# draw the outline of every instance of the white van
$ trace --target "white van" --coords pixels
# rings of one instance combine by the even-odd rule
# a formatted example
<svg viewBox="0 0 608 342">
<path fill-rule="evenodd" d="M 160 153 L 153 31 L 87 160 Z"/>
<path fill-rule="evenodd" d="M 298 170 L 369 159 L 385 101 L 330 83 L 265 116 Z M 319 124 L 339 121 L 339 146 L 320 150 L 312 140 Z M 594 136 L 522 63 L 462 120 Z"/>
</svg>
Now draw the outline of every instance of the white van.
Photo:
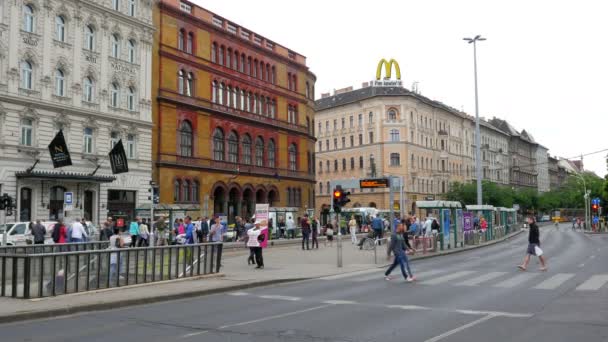
<svg viewBox="0 0 608 342">
<path fill-rule="evenodd" d="M 4 241 L 3 240 L 3 235 L 7 232 L 7 245 L 11 246 L 26 245 L 28 238 L 31 242 L 32 238 L 31 233 L 29 230 L 29 226 L 30 222 L 15 222 L 0 225 L 0 242 Z M 52 243 L 52 239 L 50 238 L 50 234 L 56 222 L 52 221 L 46 221 L 40 223 L 45 226 L 47 232 L 46 236 L 45 243 Z"/>
</svg>

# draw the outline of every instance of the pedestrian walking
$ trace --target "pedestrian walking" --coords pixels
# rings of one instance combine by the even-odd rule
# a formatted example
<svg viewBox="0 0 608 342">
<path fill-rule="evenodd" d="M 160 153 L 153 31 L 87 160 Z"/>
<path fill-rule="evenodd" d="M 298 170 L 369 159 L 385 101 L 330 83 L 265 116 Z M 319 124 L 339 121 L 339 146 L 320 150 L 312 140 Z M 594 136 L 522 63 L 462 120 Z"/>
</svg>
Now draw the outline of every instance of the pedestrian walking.
<svg viewBox="0 0 608 342">
<path fill-rule="evenodd" d="M 110 283 L 112 284 L 114 279 L 120 274 L 119 265 L 120 265 L 120 261 L 118 257 L 118 253 L 110 253 Z M 119 249 L 124 247 L 124 242 L 121 236 L 118 228 L 114 228 L 113 234 L 109 240 L 109 245 L 108 249 L 113 250 Z"/>
<path fill-rule="evenodd" d="M 374 216 L 371 223 L 372 227 L 372 228 L 375 234 L 375 239 L 382 239 L 383 237 L 383 233 L 384 225 L 383 221 L 379 216 L 375 216 L 375 218 Z M 378 244 L 380 245 L 380 241 Z"/>
<path fill-rule="evenodd" d="M 61 244 L 66 243 L 67 237 L 67 230 L 61 219 L 59 219 L 57 223 L 54 225 L 52 235 L 53 242 L 56 244 Z"/>
<path fill-rule="evenodd" d="M 46 232 L 46 228 L 41 224 L 41 220 L 39 219 L 38 219 L 31 229 L 31 232 L 33 236 L 33 243 L 36 244 L 44 244 Z"/>
<path fill-rule="evenodd" d="M 349 227 L 351 238 L 351 242 L 353 245 L 357 243 L 357 235 L 356 237 L 357 229 L 357 222 L 353 214 L 351 217 L 349 223 Z"/>
<path fill-rule="evenodd" d="M 317 250 L 319 247 L 318 241 L 319 229 L 318 220 L 317 220 L 313 217 L 309 220 L 311 221 L 312 239 L 312 248 L 314 249 L 316 245 Z"/>
<path fill-rule="evenodd" d="M 311 226 L 308 214 L 305 214 L 303 218 L 301 219 L 300 224 L 302 232 L 302 249 L 303 251 L 306 244 L 306 250 L 310 250 L 310 242 Z"/>
<path fill-rule="evenodd" d="M 543 256 L 544 253 L 540 247 L 540 234 L 538 225 L 537 225 L 534 216 L 528 217 L 529 231 L 528 245 L 527 252 L 522 264 L 517 267 L 523 271 L 526 271 L 531 255 L 537 256 L 539 258 L 541 265 L 540 271 L 546 271 L 547 269 L 545 259 Z"/>
<path fill-rule="evenodd" d="M 385 280 L 391 280 L 390 273 L 395 269 L 397 265 L 399 265 L 403 276 L 406 281 L 411 282 L 416 279 L 411 271 L 407 257 L 406 252 L 408 249 L 403 236 L 404 230 L 404 226 L 400 224 L 397 228 L 396 232 L 391 235 L 391 239 L 388 251 L 388 258 L 390 258 L 390 253 L 393 253 L 394 256 L 394 260 L 390 267 L 386 270 L 385 275 Z"/>
<path fill-rule="evenodd" d="M 287 237 L 288 239 L 293 238 L 295 238 L 295 223 L 292 217 L 288 217 L 286 224 L 287 230 Z"/>
<path fill-rule="evenodd" d="M 433 218 L 431 227 L 432 233 L 435 236 L 439 234 L 440 230 L 440 226 L 437 220 L 438 219 Z"/>
<path fill-rule="evenodd" d="M 147 225 L 143 220 L 139 226 L 138 237 L 139 237 L 138 242 L 138 247 L 143 247 L 141 246 L 148 247 L 149 245 L 149 230 Z"/>
<path fill-rule="evenodd" d="M 194 244 L 195 232 L 194 224 L 193 224 L 190 216 L 186 216 L 184 220 L 185 230 L 185 235 L 186 235 L 185 239 L 185 243 L 188 244 Z"/>
<path fill-rule="evenodd" d="M 80 220 L 76 220 L 71 226 L 71 241 L 77 243 L 82 242 L 86 239 L 87 235 L 87 234 L 83 226 L 79 221 Z"/>
<path fill-rule="evenodd" d="M 255 256 L 255 261 L 257 265 L 256 269 L 263 269 L 264 265 L 262 252 L 262 248 L 260 244 L 260 238 L 264 238 L 261 235 L 261 231 L 260 227 L 261 223 L 260 221 L 255 221 L 254 227 L 247 231 L 248 238 L 247 245 Z"/>
<path fill-rule="evenodd" d="M 131 222 L 129 228 L 129 235 L 131 236 L 131 240 L 130 247 L 136 247 L 137 245 L 139 233 L 139 227 L 141 223 L 141 218 L 136 216 L 136 220 Z"/>
<path fill-rule="evenodd" d="M 433 220 L 432 216 L 428 216 L 424 224 L 424 231 L 425 237 L 431 237 L 432 235 L 432 228 Z"/>
<path fill-rule="evenodd" d="M 284 219 L 280 219 L 278 223 L 278 225 L 280 236 L 278 237 L 282 238 L 285 238 L 285 231 L 286 225 Z"/>
<path fill-rule="evenodd" d="M 333 246 L 333 242 L 334 232 L 333 227 L 331 224 L 327 224 L 326 233 L 326 237 L 327 243 L 331 246 L 329 247 Z"/>
<path fill-rule="evenodd" d="M 224 229 L 220 221 L 220 217 L 216 215 L 214 218 L 214 222 L 211 226 L 210 231 L 210 242 L 220 243 L 216 245 L 217 251 L 216 272 L 219 272 L 221 266 L 220 262 L 221 260 L 221 256 L 223 248 L 223 231 Z"/>
</svg>

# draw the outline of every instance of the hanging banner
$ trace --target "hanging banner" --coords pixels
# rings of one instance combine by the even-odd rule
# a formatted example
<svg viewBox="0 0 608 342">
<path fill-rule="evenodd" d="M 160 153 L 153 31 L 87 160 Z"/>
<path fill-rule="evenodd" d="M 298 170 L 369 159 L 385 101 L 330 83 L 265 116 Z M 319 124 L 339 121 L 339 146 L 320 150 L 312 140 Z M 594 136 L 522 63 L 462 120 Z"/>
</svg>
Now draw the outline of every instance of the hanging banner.
<svg viewBox="0 0 608 342">
<path fill-rule="evenodd" d="M 269 212 L 269 204 L 256 204 L 255 211 L 255 218 L 256 222 L 260 220 L 260 226 L 261 232 L 258 238 L 260 241 L 260 245 L 262 248 L 266 248 L 268 244 L 268 236 L 269 232 L 268 228 Z"/>
<path fill-rule="evenodd" d="M 128 167 L 128 163 L 124 147 L 121 140 L 119 140 L 110 152 L 109 157 L 113 174 L 125 173 L 129 171 Z"/>
<path fill-rule="evenodd" d="M 54 168 L 56 168 L 73 165 L 71 159 L 68 149 L 62 130 L 59 131 L 51 142 L 48 147 L 53 164 Z"/>
</svg>

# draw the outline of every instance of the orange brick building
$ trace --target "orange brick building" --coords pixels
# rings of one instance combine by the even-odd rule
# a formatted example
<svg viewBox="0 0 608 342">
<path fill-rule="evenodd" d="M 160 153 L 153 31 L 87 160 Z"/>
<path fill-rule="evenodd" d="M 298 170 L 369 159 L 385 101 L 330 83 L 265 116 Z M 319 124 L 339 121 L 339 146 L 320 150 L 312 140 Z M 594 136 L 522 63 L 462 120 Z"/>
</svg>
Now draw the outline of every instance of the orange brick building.
<svg viewBox="0 0 608 342">
<path fill-rule="evenodd" d="M 236 215 L 249 217 L 254 214 L 255 203 L 269 203 L 271 207 L 297 207 L 299 216 L 307 209 L 314 207 L 314 93 L 315 75 L 308 70 L 305 57 L 190 2 L 177 0 L 160 0 L 154 15 L 155 25 L 158 29 L 154 43 L 152 89 L 157 92 L 153 100 L 153 156 L 154 162 L 153 178 L 160 188 L 160 204 L 190 206 L 193 215 L 228 214 L 230 223 Z"/>
</svg>

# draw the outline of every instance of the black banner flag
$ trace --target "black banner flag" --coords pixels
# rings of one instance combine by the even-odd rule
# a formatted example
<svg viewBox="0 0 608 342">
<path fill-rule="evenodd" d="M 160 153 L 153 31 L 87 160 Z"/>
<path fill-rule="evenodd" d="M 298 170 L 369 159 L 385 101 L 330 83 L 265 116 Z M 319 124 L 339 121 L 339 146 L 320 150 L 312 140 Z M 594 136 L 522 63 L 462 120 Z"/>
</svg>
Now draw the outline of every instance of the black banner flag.
<svg viewBox="0 0 608 342">
<path fill-rule="evenodd" d="M 109 153 L 109 157 L 113 174 L 125 173 L 129 171 L 128 167 L 128 163 L 124 147 L 120 139 L 118 142 Z"/>
<path fill-rule="evenodd" d="M 54 168 L 56 168 L 73 165 L 71 159 L 68 149 L 62 130 L 60 130 L 48 146 L 48 147 L 53 164 Z"/>
</svg>

